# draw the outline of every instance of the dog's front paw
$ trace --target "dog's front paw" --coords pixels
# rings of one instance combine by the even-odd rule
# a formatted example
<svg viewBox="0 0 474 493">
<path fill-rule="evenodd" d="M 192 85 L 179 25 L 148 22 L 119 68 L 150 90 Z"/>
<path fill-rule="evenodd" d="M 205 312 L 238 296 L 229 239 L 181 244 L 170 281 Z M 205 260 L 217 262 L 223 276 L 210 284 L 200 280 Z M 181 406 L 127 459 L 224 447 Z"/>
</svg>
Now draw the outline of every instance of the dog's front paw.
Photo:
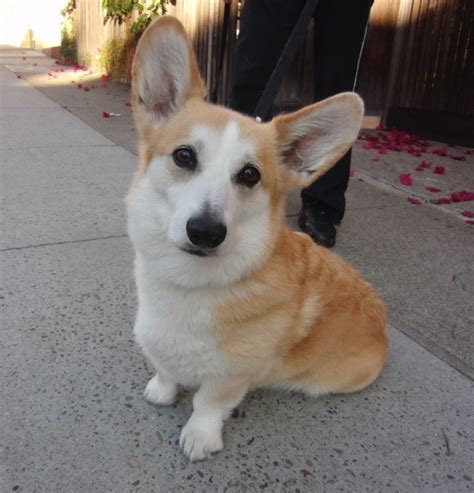
<svg viewBox="0 0 474 493">
<path fill-rule="evenodd" d="M 209 458 L 214 453 L 222 449 L 223 447 L 222 433 L 221 429 L 193 422 L 192 416 L 191 418 L 182 430 L 180 438 L 180 447 L 191 462 Z"/>
<path fill-rule="evenodd" d="M 158 405 L 169 405 L 174 403 L 176 399 L 178 389 L 176 384 L 169 382 L 165 382 L 160 379 L 156 374 L 148 383 L 144 392 L 145 399 L 153 404 Z"/>
</svg>

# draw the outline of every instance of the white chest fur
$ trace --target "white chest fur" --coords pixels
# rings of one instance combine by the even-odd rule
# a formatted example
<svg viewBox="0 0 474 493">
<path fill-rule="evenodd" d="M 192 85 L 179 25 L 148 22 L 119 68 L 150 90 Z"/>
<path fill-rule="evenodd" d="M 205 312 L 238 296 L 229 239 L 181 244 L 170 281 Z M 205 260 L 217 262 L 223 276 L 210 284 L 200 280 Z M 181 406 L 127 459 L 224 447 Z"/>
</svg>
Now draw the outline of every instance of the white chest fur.
<svg viewBox="0 0 474 493">
<path fill-rule="evenodd" d="M 136 259 L 136 276 L 139 299 L 139 305 L 135 327 L 135 336 L 147 357 L 151 360 L 157 370 L 173 382 L 187 386 L 197 386 L 207 378 L 226 373 L 226 366 L 218 351 L 215 337 L 216 325 L 213 314 L 216 303 L 216 293 L 203 289 L 189 290 L 162 283 L 153 273 L 153 269 Z"/>
</svg>

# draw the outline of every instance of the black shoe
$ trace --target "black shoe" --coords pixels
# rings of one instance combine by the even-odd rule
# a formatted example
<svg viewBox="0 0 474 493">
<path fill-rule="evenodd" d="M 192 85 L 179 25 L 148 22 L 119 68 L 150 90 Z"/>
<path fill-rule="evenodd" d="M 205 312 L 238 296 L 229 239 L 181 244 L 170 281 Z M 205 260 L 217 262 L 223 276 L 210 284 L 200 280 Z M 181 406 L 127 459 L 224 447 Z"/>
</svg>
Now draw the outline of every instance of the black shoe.
<svg viewBox="0 0 474 493">
<path fill-rule="evenodd" d="M 312 238 L 314 242 L 324 247 L 331 248 L 335 245 L 336 239 L 336 229 L 335 224 L 331 221 L 327 212 L 323 209 L 312 210 L 305 208 L 303 208 L 300 213 L 298 220 L 298 224 L 301 230 L 308 234 Z"/>
</svg>

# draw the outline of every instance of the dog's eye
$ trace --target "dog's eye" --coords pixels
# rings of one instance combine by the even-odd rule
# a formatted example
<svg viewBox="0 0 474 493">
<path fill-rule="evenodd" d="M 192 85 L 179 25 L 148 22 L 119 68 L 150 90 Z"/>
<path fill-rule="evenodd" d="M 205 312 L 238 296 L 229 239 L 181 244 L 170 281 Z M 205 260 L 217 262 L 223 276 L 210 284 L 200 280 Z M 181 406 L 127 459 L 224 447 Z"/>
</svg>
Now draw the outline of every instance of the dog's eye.
<svg viewBox="0 0 474 493">
<path fill-rule="evenodd" d="M 259 171 L 254 165 L 248 164 L 239 172 L 236 178 L 237 183 L 241 184 L 249 188 L 255 186 L 260 180 L 261 175 Z"/>
<path fill-rule="evenodd" d="M 180 146 L 173 151 L 172 156 L 174 161 L 177 166 L 193 170 L 196 168 L 197 163 L 195 151 L 191 147 L 187 146 Z"/>
</svg>

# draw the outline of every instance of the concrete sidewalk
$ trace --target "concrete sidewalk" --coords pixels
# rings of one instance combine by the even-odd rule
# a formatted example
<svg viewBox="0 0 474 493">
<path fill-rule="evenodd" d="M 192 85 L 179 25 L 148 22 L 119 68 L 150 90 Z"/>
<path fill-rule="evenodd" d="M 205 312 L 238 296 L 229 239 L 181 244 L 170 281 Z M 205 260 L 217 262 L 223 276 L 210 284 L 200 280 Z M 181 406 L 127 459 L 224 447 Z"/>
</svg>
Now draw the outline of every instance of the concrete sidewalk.
<svg viewBox="0 0 474 493">
<path fill-rule="evenodd" d="M 240 492 L 425 491 L 456 492 L 473 490 L 473 398 L 472 373 L 472 261 L 473 229 L 454 216 L 427 205 L 412 207 L 400 191 L 354 176 L 348 196 L 348 213 L 339 233 L 338 253 L 349 259 L 378 288 L 390 308 L 391 357 L 379 381 L 359 394 L 311 399 L 301 395 L 266 391 L 249 394 L 225 427 L 225 450 L 205 463 L 189 464 L 178 449 L 179 432 L 192 410 L 189 393 L 169 408 L 156 408 L 142 399 L 143 388 L 152 371 L 133 341 L 132 328 L 135 306 L 131 250 L 125 234 L 124 196 L 137 158 L 10 72 L 0 67 L 0 163 L 2 187 L 1 290 L 3 335 L 0 349 L 1 393 L 0 441 L 2 448 L 0 491 L 75 492 L 180 492 Z M 290 221 L 295 219 L 296 204 L 290 204 Z"/>
</svg>

